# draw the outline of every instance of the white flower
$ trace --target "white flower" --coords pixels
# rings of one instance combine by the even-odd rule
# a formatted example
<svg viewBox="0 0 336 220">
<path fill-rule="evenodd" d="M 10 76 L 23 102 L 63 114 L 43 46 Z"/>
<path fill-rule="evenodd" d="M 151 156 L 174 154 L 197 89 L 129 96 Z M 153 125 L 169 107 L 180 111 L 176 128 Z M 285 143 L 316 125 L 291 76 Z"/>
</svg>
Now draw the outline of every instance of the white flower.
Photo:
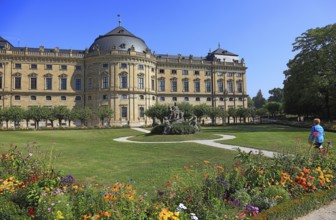
<svg viewBox="0 0 336 220">
<path fill-rule="evenodd" d="M 29 157 L 32 157 L 33 154 L 31 153 L 29 153 Z"/>
<path fill-rule="evenodd" d="M 198 217 L 194 214 L 196 213 L 190 213 L 191 217 L 191 220 L 198 220 Z"/>
<path fill-rule="evenodd" d="M 178 213 L 179 212 L 183 209 L 185 210 L 188 208 L 182 203 L 180 203 L 177 209 Z"/>
</svg>

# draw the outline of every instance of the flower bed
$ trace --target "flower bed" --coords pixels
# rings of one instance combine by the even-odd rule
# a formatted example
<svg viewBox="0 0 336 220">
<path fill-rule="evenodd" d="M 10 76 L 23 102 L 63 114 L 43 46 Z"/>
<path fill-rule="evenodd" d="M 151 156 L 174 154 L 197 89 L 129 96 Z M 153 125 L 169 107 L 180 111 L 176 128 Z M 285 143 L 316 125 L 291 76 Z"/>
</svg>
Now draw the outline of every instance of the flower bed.
<svg viewBox="0 0 336 220">
<path fill-rule="evenodd" d="M 335 182 L 335 175 L 336 167 L 335 154 L 329 142 L 325 150 L 308 149 L 305 155 L 282 155 L 272 159 L 265 158 L 260 154 L 245 153 L 238 150 L 234 166 L 229 168 L 205 160 L 201 162 L 184 166 L 184 172 L 178 173 L 167 180 L 166 185 L 158 188 L 156 197 L 150 199 L 145 194 L 139 194 L 133 187 L 131 181 L 126 183 L 115 182 L 110 186 L 82 185 L 76 182 L 74 177 L 70 175 L 63 175 L 52 168 L 52 153 L 39 152 L 33 147 L 27 145 L 26 152 L 21 152 L 15 146 L 10 146 L 9 150 L 1 154 L 0 168 L 0 219 L 144 219 L 245 219 L 253 217 L 259 219 L 265 219 L 269 216 L 273 216 L 272 219 L 297 217 L 295 213 L 305 214 L 313 208 L 317 207 L 318 200 L 325 203 L 326 198 L 332 199 L 336 198 Z M 300 203 L 303 211 L 290 211 L 296 207 L 293 203 Z"/>
</svg>

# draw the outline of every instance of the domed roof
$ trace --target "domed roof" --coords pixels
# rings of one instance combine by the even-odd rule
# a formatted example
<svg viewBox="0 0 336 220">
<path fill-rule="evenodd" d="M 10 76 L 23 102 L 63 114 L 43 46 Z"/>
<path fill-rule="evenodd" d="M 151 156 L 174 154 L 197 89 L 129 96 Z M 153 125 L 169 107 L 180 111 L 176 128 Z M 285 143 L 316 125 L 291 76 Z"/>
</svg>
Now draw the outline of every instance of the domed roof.
<svg viewBox="0 0 336 220">
<path fill-rule="evenodd" d="M 102 52 L 108 52 L 112 50 L 126 50 L 124 51 L 130 50 L 128 49 L 134 50 L 137 52 L 144 52 L 148 50 L 150 50 L 149 49 L 144 41 L 140 38 L 134 35 L 124 28 L 124 27 L 120 26 L 104 35 L 98 37 L 90 47 L 88 52 L 93 52 L 98 50 Z"/>
<path fill-rule="evenodd" d="M 5 39 L 1 37 L 0 38 L 0 50 L 3 49 L 10 49 L 14 46 Z"/>
</svg>

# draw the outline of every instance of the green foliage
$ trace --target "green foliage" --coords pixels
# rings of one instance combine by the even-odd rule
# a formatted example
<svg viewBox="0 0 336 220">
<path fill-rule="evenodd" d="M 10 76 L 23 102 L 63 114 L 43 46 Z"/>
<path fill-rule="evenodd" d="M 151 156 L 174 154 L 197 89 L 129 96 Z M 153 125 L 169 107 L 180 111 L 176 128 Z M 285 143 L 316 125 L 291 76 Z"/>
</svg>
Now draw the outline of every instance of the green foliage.
<svg viewBox="0 0 336 220">
<path fill-rule="evenodd" d="M 109 121 L 114 112 L 113 110 L 108 107 L 104 106 L 101 106 L 96 110 L 95 115 L 101 120 L 101 124 L 103 127 L 104 123 L 104 120 L 107 119 L 109 123 Z"/>
<path fill-rule="evenodd" d="M 336 24 L 332 24 L 320 28 L 310 29 L 303 33 L 297 38 L 293 44 L 293 51 L 298 52 L 293 59 L 288 62 L 288 69 L 284 72 L 286 79 L 284 82 L 284 94 L 285 112 L 290 114 L 307 115 L 317 115 L 320 117 L 330 119 L 335 116 L 335 111 L 336 105 L 333 95 L 336 91 L 336 80 L 334 76 L 336 63 Z"/>
<path fill-rule="evenodd" d="M 252 98 L 252 99 L 254 103 L 255 108 L 260 109 L 258 108 L 262 108 L 266 101 L 266 100 L 263 96 L 261 90 L 259 90 L 255 97 Z"/>
<path fill-rule="evenodd" d="M 153 123 L 155 122 L 155 118 L 158 118 L 162 124 L 164 117 L 168 116 L 170 113 L 170 111 L 169 106 L 160 104 L 156 104 L 156 105 L 150 107 L 145 111 L 145 115 L 153 119 Z"/>
<path fill-rule="evenodd" d="M 197 118 L 198 122 L 200 122 L 202 117 L 206 116 L 210 106 L 209 106 L 204 103 L 203 104 L 197 105 L 196 104 L 193 108 L 193 112 L 194 114 Z"/>
<path fill-rule="evenodd" d="M 267 110 L 272 116 L 273 117 L 275 117 L 276 114 L 280 113 L 281 109 L 281 103 L 277 102 L 267 102 L 265 105 L 265 107 Z"/>
<path fill-rule="evenodd" d="M 163 134 L 165 126 L 166 125 L 161 124 L 159 125 L 158 125 L 152 128 L 151 130 L 151 134 Z"/>
<path fill-rule="evenodd" d="M 181 102 L 183 103 L 178 103 L 177 105 L 179 109 L 180 110 L 184 112 L 184 120 L 187 120 L 191 118 L 194 114 L 194 109 L 193 105 L 189 104 L 191 103 L 185 102 Z"/>
<path fill-rule="evenodd" d="M 179 135 L 186 134 L 193 134 L 197 132 L 198 132 L 199 129 L 195 128 L 195 127 L 190 125 L 189 122 L 184 121 L 180 123 L 176 123 L 172 124 L 171 129 L 171 134 L 181 134 Z"/>
<path fill-rule="evenodd" d="M 282 103 L 283 101 L 283 89 L 279 88 L 275 88 L 271 90 L 269 90 L 269 93 L 270 95 L 267 101 L 270 102 L 278 102 Z"/>
</svg>

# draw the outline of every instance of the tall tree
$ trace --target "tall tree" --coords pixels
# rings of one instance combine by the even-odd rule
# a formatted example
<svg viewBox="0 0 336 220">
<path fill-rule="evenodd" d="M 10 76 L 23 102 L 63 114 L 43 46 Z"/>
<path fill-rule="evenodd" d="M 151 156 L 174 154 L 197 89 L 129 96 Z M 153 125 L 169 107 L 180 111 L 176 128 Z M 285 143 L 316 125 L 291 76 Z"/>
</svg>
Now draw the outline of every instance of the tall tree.
<svg viewBox="0 0 336 220">
<path fill-rule="evenodd" d="M 284 73 L 286 78 L 284 82 L 284 95 L 285 109 L 286 113 L 292 113 L 302 115 L 319 115 L 319 117 L 324 117 L 331 120 L 335 116 L 336 104 L 336 99 L 335 95 L 336 91 L 336 24 L 332 24 L 321 28 L 309 29 L 299 37 L 298 36 L 293 44 L 293 51 L 297 53 L 294 58 L 287 63 L 288 68 Z"/>
<path fill-rule="evenodd" d="M 279 88 L 275 88 L 271 90 L 269 90 L 270 97 L 268 99 L 269 102 L 283 102 L 283 89 Z"/>
<path fill-rule="evenodd" d="M 252 98 L 252 99 L 254 103 L 254 105 L 257 109 L 262 108 L 266 101 L 266 100 L 263 96 L 261 90 L 259 90 L 256 96 Z"/>
<path fill-rule="evenodd" d="M 201 121 L 201 118 L 205 116 L 206 116 L 206 115 L 209 110 L 210 106 L 209 106 L 204 103 L 203 104 L 197 105 L 196 104 L 193 108 L 193 111 L 195 115 L 197 118 L 198 123 L 202 122 Z"/>
<path fill-rule="evenodd" d="M 95 114 L 101 121 L 101 126 L 104 126 L 104 120 L 106 119 L 108 120 L 108 124 L 109 124 L 111 116 L 113 115 L 114 111 L 110 108 L 106 106 L 101 106 L 96 110 Z"/>
<path fill-rule="evenodd" d="M 145 115 L 153 119 L 153 124 L 155 124 L 155 118 L 159 119 L 162 124 L 163 122 L 164 117 L 169 116 L 170 112 L 169 106 L 160 104 L 155 104 L 157 105 L 152 106 L 145 111 Z"/>
<path fill-rule="evenodd" d="M 58 119 L 59 126 L 60 128 L 62 124 L 62 120 L 66 119 L 66 118 L 70 111 L 66 106 L 55 106 L 53 109 L 53 113 L 56 118 L 57 119 Z"/>
</svg>

